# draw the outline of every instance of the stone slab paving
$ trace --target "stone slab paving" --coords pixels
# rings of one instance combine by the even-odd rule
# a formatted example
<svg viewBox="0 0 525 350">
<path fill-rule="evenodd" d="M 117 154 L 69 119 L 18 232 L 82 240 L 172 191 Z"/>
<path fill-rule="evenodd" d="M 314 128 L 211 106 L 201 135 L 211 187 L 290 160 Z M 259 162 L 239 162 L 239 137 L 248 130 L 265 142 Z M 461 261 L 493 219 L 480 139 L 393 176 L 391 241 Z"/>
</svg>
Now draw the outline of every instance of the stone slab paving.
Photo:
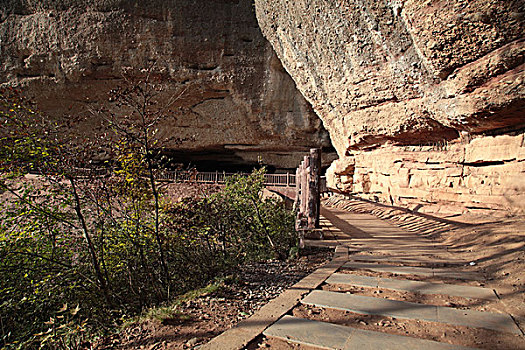
<svg viewBox="0 0 525 350">
<path fill-rule="evenodd" d="M 205 344 L 198 348 L 202 350 L 238 350 L 243 349 L 247 345 L 267 328 L 299 303 L 302 297 L 321 284 L 332 274 L 339 269 L 342 264 L 348 259 L 348 249 L 342 246 L 336 248 L 332 261 L 326 264 L 307 276 L 277 297 L 265 305 L 254 314 L 233 327 L 222 333 Z"/>
<path fill-rule="evenodd" d="M 425 349 L 431 350 L 472 349 L 464 347 L 404 336 L 386 334 L 384 333 L 357 329 L 349 327 L 289 316 L 285 316 L 262 333 L 266 336 L 273 337 L 301 344 L 331 349 L 343 349 L 376 350 L 378 349 L 387 350 Z"/>
<path fill-rule="evenodd" d="M 399 253 L 395 255 L 386 255 L 378 256 L 359 254 L 354 254 L 349 256 L 349 260 L 355 261 L 378 262 L 393 262 L 398 263 L 421 264 L 440 264 L 453 265 L 460 266 L 469 264 L 469 261 L 461 260 L 455 260 L 445 259 L 438 257 L 433 256 L 429 254 L 415 254 L 408 251 L 403 253 Z"/>
<path fill-rule="evenodd" d="M 407 319 L 422 320 L 470 327 L 475 328 L 481 328 L 517 334 L 521 334 L 521 332 L 509 315 L 475 311 L 476 310 L 463 310 L 445 307 L 400 301 L 335 292 L 316 290 L 306 296 L 302 301 L 303 304 L 312 305 L 319 307 L 331 308 L 350 311 L 361 314 L 378 315 Z"/>
<path fill-rule="evenodd" d="M 342 284 L 362 287 L 381 288 L 400 291 L 404 291 L 423 294 L 437 294 L 461 297 L 471 299 L 480 299 L 497 301 L 498 299 L 496 295 L 492 289 L 480 287 L 472 286 L 455 285 L 442 283 L 435 283 L 418 281 L 402 280 L 387 278 L 364 276 L 355 275 L 340 273 L 335 273 L 326 280 L 326 283 L 333 284 Z"/>
<path fill-rule="evenodd" d="M 351 261 L 343 265 L 344 268 L 359 269 L 364 269 L 379 272 L 383 272 L 404 275 L 410 274 L 415 275 L 431 277 L 442 277 L 459 279 L 470 280 L 479 280 L 483 277 L 478 273 L 467 271 L 459 272 L 448 269 L 440 268 L 415 267 L 409 266 L 396 266 L 387 264 L 375 263 L 371 263 Z"/>
</svg>

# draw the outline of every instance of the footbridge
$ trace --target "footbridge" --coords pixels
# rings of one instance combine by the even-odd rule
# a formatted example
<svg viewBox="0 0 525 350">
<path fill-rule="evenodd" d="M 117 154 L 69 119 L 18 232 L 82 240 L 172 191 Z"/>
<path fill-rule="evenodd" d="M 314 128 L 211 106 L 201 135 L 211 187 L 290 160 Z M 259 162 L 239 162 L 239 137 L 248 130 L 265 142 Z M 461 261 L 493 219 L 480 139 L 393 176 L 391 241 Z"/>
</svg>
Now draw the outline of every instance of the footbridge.
<svg viewBox="0 0 525 350">
<path fill-rule="evenodd" d="M 159 181 L 178 182 L 200 183 L 205 184 L 225 184 L 228 178 L 235 175 L 248 176 L 248 173 L 229 173 L 216 171 L 216 172 L 181 171 L 180 171 L 161 171 L 156 177 Z M 284 173 L 282 174 L 264 174 L 264 187 L 296 187 L 296 174 Z"/>
<path fill-rule="evenodd" d="M 216 184 L 221 185 L 225 184 L 228 178 L 235 175 L 248 176 L 250 173 L 235 173 L 219 172 L 177 171 L 163 171 L 156 175 L 156 179 L 160 181 L 186 183 L 209 184 Z M 277 193 L 284 196 L 293 201 L 296 197 L 297 189 L 296 174 L 286 173 L 280 173 L 278 174 L 265 174 L 263 184 L 267 190 Z M 320 179 L 321 194 L 322 193 L 327 191 L 326 183 L 326 179 L 323 175 Z"/>
</svg>

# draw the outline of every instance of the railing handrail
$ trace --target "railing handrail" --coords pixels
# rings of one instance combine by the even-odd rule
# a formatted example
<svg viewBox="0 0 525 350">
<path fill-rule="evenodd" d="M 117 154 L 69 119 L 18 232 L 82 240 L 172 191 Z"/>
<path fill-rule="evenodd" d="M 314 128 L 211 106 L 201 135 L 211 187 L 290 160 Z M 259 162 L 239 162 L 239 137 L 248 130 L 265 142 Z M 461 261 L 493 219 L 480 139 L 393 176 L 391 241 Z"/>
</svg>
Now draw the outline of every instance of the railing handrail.
<svg viewBox="0 0 525 350">
<path fill-rule="evenodd" d="M 158 170 L 156 173 L 156 178 L 161 181 L 187 182 L 204 183 L 212 184 L 213 183 L 222 184 L 226 183 L 226 179 L 234 175 L 247 176 L 251 173 L 237 172 L 238 173 L 214 171 L 216 172 L 183 171 L 173 170 Z M 296 187 L 296 178 L 295 174 L 290 173 L 267 174 L 263 174 L 265 179 L 263 184 L 266 186 L 285 187 Z M 97 176 L 109 174 L 111 169 L 107 168 L 76 168 L 75 171 L 78 176 L 86 176 L 93 175 Z"/>
<path fill-rule="evenodd" d="M 189 182 L 204 183 L 215 183 L 222 184 L 226 183 L 226 178 L 234 175 L 247 176 L 251 174 L 247 173 L 230 173 L 215 171 L 217 172 L 198 172 L 184 171 L 184 172 L 164 170 L 157 174 L 157 178 L 160 180 Z M 281 174 L 264 174 L 265 180 L 263 184 L 266 186 L 275 186 L 290 187 L 295 186 L 295 174 L 287 173 Z"/>
</svg>

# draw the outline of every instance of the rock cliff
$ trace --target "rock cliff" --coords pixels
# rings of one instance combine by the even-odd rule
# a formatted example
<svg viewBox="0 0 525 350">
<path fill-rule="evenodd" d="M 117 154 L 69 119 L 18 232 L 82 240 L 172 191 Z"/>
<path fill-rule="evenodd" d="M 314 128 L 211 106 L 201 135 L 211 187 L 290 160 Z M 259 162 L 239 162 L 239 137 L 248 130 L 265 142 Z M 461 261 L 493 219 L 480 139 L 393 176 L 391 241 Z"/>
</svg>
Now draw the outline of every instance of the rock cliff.
<svg viewBox="0 0 525 350">
<path fill-rule="evenodd" d="M 428 207 L 432 204 L 451 204 L 459 208 L 516 209 L 523 208 L 525 185 L 523 181 L 523 129 L 525 125 L 525 90 L 524 86 L 525 50 L 525 6 L 522 1 L 472 0 L 441 1 L 437 0 L 296 0 L 256 0 L 256 13 L 261 28 L 299 89 L 311 104 L 326 126 L 340 158 L 329 170 L 330 182 L 350 192 L 389 203 Z"/>
<path fill-rule="evenodd" d="M 421 212 L 448 215 L 462 213 L 467 211 L 485 214 L 495 210 L 503 210 L 507 213 L 525 213 L 525 157 L 524 134 L 506 135 L 480 137 L 464 143 L 437 143 L 433 145 L 392 147 L 382 147 L 366 152 L 357 152 L 352 156 L 337 160 L 328 170 L 329 183 L 330 187 L 353 193 L 363 198 L 411 208 Z"/>
<path fill-rule="evenodd" d="M 167 99 L 183 92 L 177 102 L 180 112 L 175 120 L 164 123 L 160 134 L 192 138 L 193 142 L 170 145 L 175 154 L 184 155 L 194 161 L 211 159 L 238 164 L 257 162 L 259 156 L 265 163 L 278 167 L 293 168 L 308 147 L 331 148 L 328 134 L 308 103 L 297 89 L 258 27 L 252 2 L 248 0 L 196 1 L 173 0 L 169 1 L 101 0 L 47 0 L 39 1 L 7 0 L 0 3 L 0 83 L 21 87 L 37 104 L 38 108 L 50 115 L 63 118 L 82 117 L 87 120 L 73 126 L 82 130 L 91 129 L 95 121 L 90 114 L 90 107 L 107 101 L 107 91 L 122 83 L 122 70 L 128 67 L 146 67 L 155 62 L 155 72 L 163 77 Z M 327 163 L 335 158 L 328 155 Z"/>
</svg>

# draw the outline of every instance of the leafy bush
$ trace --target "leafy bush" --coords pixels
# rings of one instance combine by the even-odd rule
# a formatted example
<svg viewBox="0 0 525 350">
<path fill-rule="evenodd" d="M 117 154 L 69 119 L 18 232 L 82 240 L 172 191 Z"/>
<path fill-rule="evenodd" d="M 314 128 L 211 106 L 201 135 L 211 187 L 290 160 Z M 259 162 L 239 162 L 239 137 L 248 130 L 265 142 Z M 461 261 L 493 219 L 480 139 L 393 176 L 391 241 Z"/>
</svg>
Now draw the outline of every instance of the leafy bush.
<svg viewBox="0 0 525 350">
<path fill-rule="evenodd" d="M 272 258 L 284 259 L 288 257 L 289 250 L 297 244 L 293 215 L 285 209 L 283 204 L 271 199 L 263 200 L 261 195 L 264 181 L 264 169 L 254 171 L 249 177 L 234 176 L 228 180 L 224 190 L 202 199 L 188 198 L 179 203 L 170 204 L 166 209 L 167 224 L 174 240 L 169 246 L 170 254 L 174 254 L 179 259 L 184 259 L 193 263 L 194 267 L 200 269 L 199 274 L 211 278 L 219 272 L 244 262 Z"/>
<path fill-rule="evenodd" d="M 146 219 L 132 220 L 152 210 L 151 197 L 136 202 L 128 197 L 129 206 L 112 221 L 101 222 L 95 217 L 86 216 L 94 232 L 92 242 L 106 281 L 105 292 L 97 279 L 90 252 L 80 231 L 31 208 L 33 203 L 16 198 L 16 202 L 5 200 L 9 209 L 3 212 L 0 229 L 0 310 L 4 345 L 27 347 L 53 344 L 55 348 L 68 339 L 68 344 L 78 342 L 80 336 L 85 337 L 94 329 L 100 330 L 111 326 L 120 316 L 137 314 L 146 308 L 163 303 L 180 294 L 205 285 L 219 275 L 227 273 L 240 263 L 271 258 L 287 258 L 289 250 L 297 244 L 293 224 L 293 216 L 278 201 L 261 199 L 263 172 L 258 170 L 248 177 L 236 177 L 229 180 L 224 190 L 208 197 L 172 203 L 166 198 L 161 205 L 161 235 L 171 282 L 165 287 L 155 238 Z M 63 206 L 62 211 L 54 211 L 58 217 L 72 217 L 69 199 L 65 195 L 60 205 L 47 202 L 46 209 Z M 78 306 L 75 317 L 57 325 L 61 320 L 57 312 L 64 304 Z M 95 213 L 96 207 L 84 204 L 84 211 Z M 27 197 L 36 192 L 27 188 Z"/>
<path fill-rule="evenodd" d="M 153 150 L 138 138 L 110 138 L 117 141 L 103 145 L 115 156 L 114 171 L 107 175 L 80 174 L 74 169 L 91 150 L 81 150 L 58 139 L 56 129 L 46 124 L 45 119 L 22 104 L 0 94 L 0 121 L 4 127 L 0 135 L 0 200 L 3 209 L 0 213 L 0 345 L 4 348 L 25 348 L 72 349 L 84 347 L 88 338 L 111 329 L 122 319 L 137 314 L 150 307 L 163 304 L 190 290 L 205 286 L 213 279 L 245 262 L 270 258 L 285 259 L 297 240 L 293 227 L 293 217 L 280 202 L 262 199 L 264 170 L 260 170 L 247 177 L 235 176 L 229 179 L 223 191 L 203 198 L 173 202 L 163 194 L 155 179 Z M 139 126 L 140 135 L 148 135 L 148 130 Z"/>
</svg>

